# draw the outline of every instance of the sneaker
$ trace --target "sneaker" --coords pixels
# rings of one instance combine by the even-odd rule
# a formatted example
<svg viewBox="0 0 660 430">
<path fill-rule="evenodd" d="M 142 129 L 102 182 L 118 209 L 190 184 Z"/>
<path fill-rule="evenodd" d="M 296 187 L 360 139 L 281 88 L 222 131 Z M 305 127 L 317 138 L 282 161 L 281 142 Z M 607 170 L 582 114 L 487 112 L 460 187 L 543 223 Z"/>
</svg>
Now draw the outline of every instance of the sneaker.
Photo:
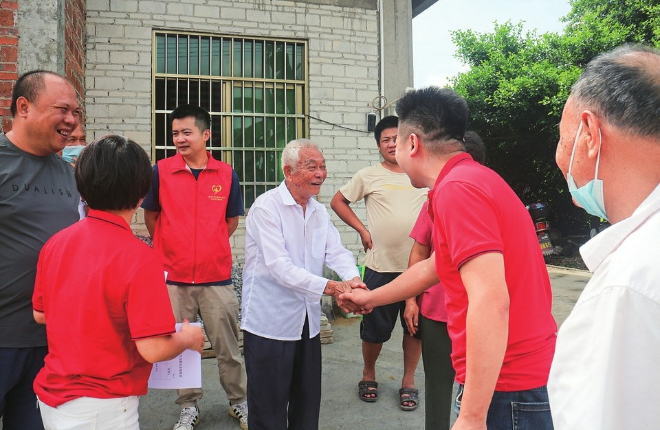
<svg viewBox="0 0 660 430">
<path fill-rule="evenodd" d="M 241 429 L 248 430 L 248 410 L 247 403 L 245 400 L 244 402 L 236 404 L 230 406 L 228 413 L 230 416 L 236 418 L 239 422 Z"/>
<path fill-rule="evenodd" d="M 174 425 L 173 430 L 193 430 L 194 426 L 198 424 L 199 420 L 199 410 L 197 406 L 187 407 L 181 409 L 179 421 Z"/>
</svg>

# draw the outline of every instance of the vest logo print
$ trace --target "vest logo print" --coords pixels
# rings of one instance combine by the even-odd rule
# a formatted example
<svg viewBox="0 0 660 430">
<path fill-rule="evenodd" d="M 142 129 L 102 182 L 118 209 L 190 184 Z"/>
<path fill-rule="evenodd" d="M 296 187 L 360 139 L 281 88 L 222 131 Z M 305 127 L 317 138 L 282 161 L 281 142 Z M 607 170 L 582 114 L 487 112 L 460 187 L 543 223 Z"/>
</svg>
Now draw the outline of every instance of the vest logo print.
<svg viewBox="0 0 660 430">
<path fill-rule="evenodd" d="M 210 195 L 208 196 L 211 201 L 221 201 L 225 200 L 225 196 Z M 212 192 L 215 194 L 219 193 L 222 189 L 222 185 L 212 185 L 211 188 Z"/>
</svg>

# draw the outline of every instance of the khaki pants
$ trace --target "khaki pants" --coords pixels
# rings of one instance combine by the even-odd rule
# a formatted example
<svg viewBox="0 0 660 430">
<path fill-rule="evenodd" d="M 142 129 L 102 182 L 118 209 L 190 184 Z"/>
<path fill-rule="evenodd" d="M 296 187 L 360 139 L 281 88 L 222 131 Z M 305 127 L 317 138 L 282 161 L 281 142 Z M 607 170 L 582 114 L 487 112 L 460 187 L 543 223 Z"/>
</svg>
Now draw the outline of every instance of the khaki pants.
<svg viewBox="0 0 660 430">
<path fill-rule="evenodd" d="M 241 403 L 246 400 L 246 374 L 239 348 L 238 339 L 239 328 L 238 326 L 239 304 L 232 285 L 202 286 L 179 286 L 167 284 L 168 290 L 176 321 L 181 322 L 185 319 L 194 322 L 199 314 L 203 322 L 206 334 L 217 356 L 220 382 L 231 404 Z M 202 388 L 178 389 L 178 397 L 176 401 L 182 408 L 196 405 L 198 399 L 202 399 L 203 393 Z"/>
</svg>

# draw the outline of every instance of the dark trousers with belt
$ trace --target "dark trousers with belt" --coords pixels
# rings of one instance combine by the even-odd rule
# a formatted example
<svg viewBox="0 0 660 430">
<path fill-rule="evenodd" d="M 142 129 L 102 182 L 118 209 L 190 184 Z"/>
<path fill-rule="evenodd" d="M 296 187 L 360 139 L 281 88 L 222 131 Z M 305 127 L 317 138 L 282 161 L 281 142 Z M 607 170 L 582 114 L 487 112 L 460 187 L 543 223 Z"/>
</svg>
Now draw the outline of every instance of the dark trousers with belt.
<svg viewBox="0 0 660 430">
<path fill-rule="evenodd" d="M 320 334 L 309 339 L 309 323 L 306 317 L 301 339 L 296 341 L 282 341 L 265 338 L 244 331 L 244 357 L 247 375 L 248 399 L 248 427 L 252 430 L 303 430 L 318 429 L 321 397 L 321 353 Z"/>
</svg>

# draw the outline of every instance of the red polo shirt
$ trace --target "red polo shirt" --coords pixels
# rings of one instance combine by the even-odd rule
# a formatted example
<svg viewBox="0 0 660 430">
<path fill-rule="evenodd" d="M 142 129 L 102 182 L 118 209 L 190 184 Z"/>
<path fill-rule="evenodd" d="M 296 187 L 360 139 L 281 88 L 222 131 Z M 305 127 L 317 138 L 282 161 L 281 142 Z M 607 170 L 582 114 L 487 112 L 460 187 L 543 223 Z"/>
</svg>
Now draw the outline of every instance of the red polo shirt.
<svg viewBox="0 0 660 430">
<path fill-rule="evenodd" d="M 446 307 L 448 315 L 448 329 L 452 342 L 452 357 L 457 382 L 465 383 L 466 363 L 466 315 L 469 304 L 467 294 L 459 273 L 460 267 L 469 260 L 485 253 L 498 252 L 504 256 L 505 277 L 510 298 L 509 333 L 506 352 L 496 387 L 496 391 L 519 391 L 544 386 L 547 382 L 551 362 L 554 354 L 557 326 L 551 313 L 552 297 L 550 282 L 532 222 L 522 202 L 502 178 L 490 169 L 475 162 L 468 154 L 460 154 L 450 159 L 443 168 L 430 195 L 434 230 L 433 238 L 438 276 L 445 288 Z"/>
<path fill-rule="evenodd" d="M 152 367 L 138 352 L 135 340 L 171 334 L 174 330 L 175 322 L 164 279 L 164 269 L 155 252 L 135 237 L 126 221 L 120 217 L 103 211 L 91 210 L 87 218 L 56 234 L 45 244 L 39 257 L 32 308 L 45 314 L 49 350 L 44 367 L 35 378 L 34 389 L 39 399 L 50 406 L 55 407 L 79 397 L 112 398 L 147 394 L 148 378 Z"/>
</svg>

